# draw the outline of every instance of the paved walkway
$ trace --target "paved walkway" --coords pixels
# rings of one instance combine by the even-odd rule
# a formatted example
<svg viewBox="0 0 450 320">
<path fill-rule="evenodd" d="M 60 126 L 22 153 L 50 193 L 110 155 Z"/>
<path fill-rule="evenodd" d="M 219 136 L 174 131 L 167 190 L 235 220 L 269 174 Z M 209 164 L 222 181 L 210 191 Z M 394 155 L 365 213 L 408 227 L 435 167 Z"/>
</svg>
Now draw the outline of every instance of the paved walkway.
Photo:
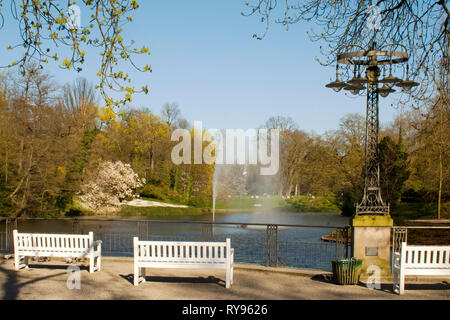
<svg viewBox="0 0 450 320">
<path fill-rule="evenodd" d="M 196 300 L 247 299 L 251 300 L 272 299 L 292 300 L 305 299 L 428 299 L 436 300 L 450 299 L 450 281 L 435 280 L 428 283 L 410 282 L 406 285 L 406 292 L 402 297 L 391 292 L 392 285 L 389 283 L 383 284 L 381 290 L 371 290 L 363 285 L 351 286 L 339 286 L 328 280 L 329 273 L 315 270 L 280 268 L 283 272 L 276 272 L 261 267 L 235 264 L 234 283 L 229 290 L 224 287 L 225 271 L 219 270 L 159 269 L 151 270 L 147 269 L 147 281 L 134 288 L 132 284 L 133 261 L 129 259 L 112 259 L 104 258 L 101 272 L 89 274 L 87 267 L 81 267 L 81 289 L 72 291 L 67 288 L 67 265 L 63 261 L 57 260 L 49 262 L 30 264 L 30 268 L 14 271 L 13 260 L 4 260 L 0 258 L 0 299 L 140 299 L 179 299 Z"/>
</svg>

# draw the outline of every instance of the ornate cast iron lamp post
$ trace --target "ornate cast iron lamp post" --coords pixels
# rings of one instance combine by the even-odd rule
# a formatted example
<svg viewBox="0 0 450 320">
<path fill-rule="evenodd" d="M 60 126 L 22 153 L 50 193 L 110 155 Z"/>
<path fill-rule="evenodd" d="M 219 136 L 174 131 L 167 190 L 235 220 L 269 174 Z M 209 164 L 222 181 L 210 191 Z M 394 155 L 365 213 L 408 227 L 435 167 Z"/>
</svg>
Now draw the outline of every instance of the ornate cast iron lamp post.
<svg viewBox="0 0 450 320">
<path fill-rule="evenodd" d="M 356 207 L 356 216 L 369 215 L 389 216 L 389 205 L 382 200 L 380 185 L 379 138 L 379 96 L 385 97 L 394 92 L 393 86 L 399 87 L 406 91 L 419 84 L 410 80 L 408 67 L 406 63 L 406 81 L 392 75 L 392 70 L 395 65 L 400 65 L 408 61 L 407 49 L 401 44 L 387 44 L 378 49 L 374 42 L 368 50 L 356 45 L 349 45 L 340 49 L 345 52 L 337 53 L 336 80 L 325 86 L 337 92 L 343 89 L 349 91 L 355 96 L 367 88 L 366 126 L 365 143 L 365 167 L 363 200 Z M 353 71 L 353 78 L 346 81 L 339 80 L 339 66 L 347 73 Z M 383 69 L 383 78 L 380 80 L 381 68 Z M 389 75 L 385 77 L 385 72 L 388 67 Z M 365 77 L 360 76 L 365 70 Z"/>
</svg>

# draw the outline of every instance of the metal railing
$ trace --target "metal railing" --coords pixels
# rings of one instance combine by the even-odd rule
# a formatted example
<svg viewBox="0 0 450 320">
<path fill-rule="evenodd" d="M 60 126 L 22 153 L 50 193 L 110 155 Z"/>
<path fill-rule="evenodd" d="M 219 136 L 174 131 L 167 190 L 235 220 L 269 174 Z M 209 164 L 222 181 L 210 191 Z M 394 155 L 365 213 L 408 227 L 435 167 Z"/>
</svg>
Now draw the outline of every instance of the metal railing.
<svg viewBox="0 0 450 320">
<path fill-rule="evenodd" d="M 13 230 L 17 228 L 17 219 L 11 219 L 7 218 L 5 219 L 0 219 L 0 223 L 1 222 L 5 224 L 5 229 L 4 227 L 5 232 L 0 232 L 0 252 L 3 253 L 11 253 L 13 250 L 13 241 L 12 234 Z"/>
<path fill-rule="evenodd" d="M 133 237 L 137 236 L 142 240 L 193 241 L 223 241 L 230 237 L 235 251 L 235 261 L 270 266 L 286 266 L 312 268 L 331 270 L 331 260 L 350 257 L 351 250 L 351 242 L 349 236 L 349 227 L 313 225 L 278 224 L 222 222 L 166 220 L 101 219 L 69 219 L 65 218 L 57 219 L 40 219 L 21 218 L 6 223 L 6 230 L 17 228 L 23 232 L 76 233 L 86 233 L 93 230 L 96 240 L 102 240 L 102 255 L 107 256 L 133 256 Z M 1 233 L 6 250 L 12 250 L 11 232 Z M 320 241 L 321 235 L 327 235 L 333 231 L 333 236 L 327 238 L 328 242 Z M 51 226 L 56 222 L 60 222 L 59 226 Z"/>
<path fill-rule="evenodd" d="M 448 245 L 450 237 L 450 226 L 396 226 L 392 227 L 392 231 L 391 238 L 392 242 L 391 247 L 391 272 L 393 269 L 394 254 L 400 252 L 402 241 L 414 245 Z M 426 229 L 426 235 L 422 234 Z"/>
<path fill-rule="evenodd" d="M 5 253 L 9 251 L 9 249 L 6 242 L 7 239 L 6 232 L 0 232 L 0 251 L 1 253 Z"/>
</svg>

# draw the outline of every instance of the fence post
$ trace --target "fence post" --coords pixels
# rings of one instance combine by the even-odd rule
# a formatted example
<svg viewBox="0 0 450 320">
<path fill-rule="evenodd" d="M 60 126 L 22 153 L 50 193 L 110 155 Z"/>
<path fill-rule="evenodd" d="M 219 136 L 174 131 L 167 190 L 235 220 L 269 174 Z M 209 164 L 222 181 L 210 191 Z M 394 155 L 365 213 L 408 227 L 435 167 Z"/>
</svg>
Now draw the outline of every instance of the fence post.
<svg viewBox="0 0 450 320">
<path fill-rule="evenodd" d="M 201 230 L 201 234 L 203 241 L 212 241 L 214 238 L 213 224 L 211 223 L 205 223 L 207 224 L 202 224 Z"/>
<path fill-rule="evenodd" d="M 349 248 L 351 244 L 350 237 L 349 238 L 350 231 L 349 233 L 350 228 L 348 225 L 346 228 L 346 244 L 345 248 L 346 252 L 346 259 L 350 258 L 349 257 Z"/>
<path fill-rule="evenodd" d="M 147 221 L 138 221 L 137 224 L 137 234 L 139 238 L 139 240 L 149 240 L 149 222 Z M 145 238 L 144 236 L 145 234 Z"/>
<path fill-rule="evenodd" d="M 267 256 L 266 265 L 269 266 L 278 266 L 278 226 L 276 225 L 267 225 L 267 232 L 266 230 L 267 238 Z"/>
<path fill-rule="evenodd" d="M 401 247 L 401 243 L 403 242 L 407 242 L 407 230 L 409 229 L 402 227 L 392 227 L 392 237 L 391 258 L 391 272 L 393 272 L 393 268 L 394 254 L 395 252 L 399 252 Z"/>
<path fill-rule="evenodd" d="M 6 221 L 6 249 L 8 253 L 12 252 L 14 250 L 13 245 L 13 230 L 16 229 L 17 229 L 17 218 L 7 218 Z"/>
<path fill-rule="evenodd" d="M 335 248 L 336 254 L 335 252 L 336 259 L 340 259 L 339 252 L 338 254 L 339 240 L 339 234 L 341 229 L 337 228 L 339 229 L 336 229 L 335 236 Z"/>
<path fill-rule="evenodd" d="M 73 220 L 72 221 L 72 233 L 74 234 L 78 233 L 78 221 L 79 220 L 75 219 Z"/>
</svg>

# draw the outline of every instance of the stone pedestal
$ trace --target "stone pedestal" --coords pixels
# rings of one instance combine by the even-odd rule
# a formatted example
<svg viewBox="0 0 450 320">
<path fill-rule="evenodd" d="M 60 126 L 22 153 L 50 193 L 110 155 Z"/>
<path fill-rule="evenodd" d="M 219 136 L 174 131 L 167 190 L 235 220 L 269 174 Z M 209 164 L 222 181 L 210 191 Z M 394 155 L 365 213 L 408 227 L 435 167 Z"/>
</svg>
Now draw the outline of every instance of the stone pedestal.
<svg viewBox="0 0 450 320">
<path fill-rule="evenodd" d="M 393 225 L 393 219 L 389 216 L 355 216 L 352 222 L 352 247 L 353 249 L 352 256 L 363 260 L 361 277 L 364 278 L 369 276 L 378 270 L 380 271 L 380 277 L 390 276 L 390 262 L 391 254 L 390 250 L 391 242 L 391 228 Z"/>
</svg>

